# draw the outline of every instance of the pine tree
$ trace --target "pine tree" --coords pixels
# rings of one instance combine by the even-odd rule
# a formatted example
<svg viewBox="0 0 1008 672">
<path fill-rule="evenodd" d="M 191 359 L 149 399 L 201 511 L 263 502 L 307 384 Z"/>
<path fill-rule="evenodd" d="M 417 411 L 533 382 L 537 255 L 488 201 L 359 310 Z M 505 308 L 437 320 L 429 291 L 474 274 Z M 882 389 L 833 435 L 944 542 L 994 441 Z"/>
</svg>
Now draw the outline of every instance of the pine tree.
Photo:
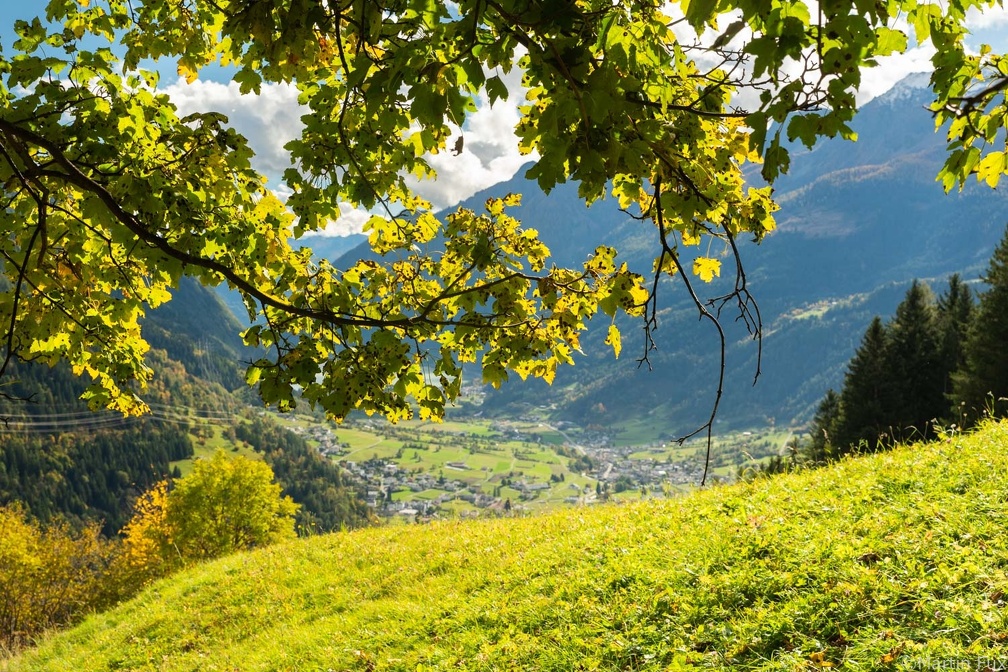
<svg viewBox="0 0 1008 672">
<path fill-rule="evenodd" d="M 840 419 L 837 425 L 834 445 L 839 456 L 847 452 L 861 443 L 873 450 L 882 438 L 890 432 L 894 393 L 891 371 L 887 361 L 887 329 L 877 315 L 872 321 L 848 367 L 840 397 Z"/>
<path fill-rule="evenodd" d="M 938 317 L 939 345 L 941 366 L 946 375 L 943 386 L 943 391 L 947 399 L 952 400 L 952 375 L 965 364 L 965 345 L 969 326 L 972 320 L 975 306 L 972 291 L 957 273 L 950 276 L 947 291 L 939 297 L 937 305 Z M 954 412 L 950 419 L 955 420 Z"/>
<path fill-rule="evenodd" d="M 840 396 L 833 389 L 829 389 L 819 404 L 811 424 L 809 441 L 804 448 L 805 457 L 814 464 L 821 464 L 826 462 L 833 456 L 834 448 L 834 436 L 840 420 Z"/>
<path fill-rule="evenodd" d="M 1008 396 L 1008 291 L 1008 230 L 994 251 L 984 278 L 988 288 L 979 296 L 978 306 L 968 330 L 964 350 L 964 364 L 953 376 L 953 397 L 958 413 L 970 421 L 975 421 L 988 411 L 998 418 L 1008 414 L 1008 406 L 1003 399 Z"/>
<path fill-rule="evenodd" d="M 897 308 L 895 316 L 888 326 L 887 360 L 890 381 L 894 389 L 889 419 L 894 439 L 901 440 L 928 435 L 932 422 L 946 415 L 948 406 L 944 393 L 944 385 L 947 375 L 941 365 L 938 324 L 933 294 L 927 284 L 914 280 L 904 299 Z"/>
</svg>

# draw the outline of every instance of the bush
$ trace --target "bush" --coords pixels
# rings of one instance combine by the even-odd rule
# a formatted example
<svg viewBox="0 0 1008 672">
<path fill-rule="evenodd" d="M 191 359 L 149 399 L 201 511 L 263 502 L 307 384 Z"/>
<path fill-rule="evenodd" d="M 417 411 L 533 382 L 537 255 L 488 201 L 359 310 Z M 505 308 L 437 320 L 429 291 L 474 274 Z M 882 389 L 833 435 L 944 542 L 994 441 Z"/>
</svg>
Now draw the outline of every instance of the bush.
<svg viewBox="0 0 1008 672">
<path fill-rule="evenodd" d="M 230 457 L 219 450 L 210 460 L 197 460 L 190 475 L 176 481 L 172 489 L 166 480 L 156 485 L 138 500 L 134 516 L 123 529 L 124 545 L 123 558 L 133 581 L 140 582 L 166 574 L 188 564 L 295 537 L 294 519 L 298 506 L 288 497 L 283 497 L 270 467 L 263 462 L 243 457 Z"/>
<path fill-rule="evenodd" d="M 28 644 L 43 631 L 75 622 L 91 611 L 103 608 L 116 599 L 120 593 L 114 568 L 118 544 L 102 539 L 98 523 L 90 524 L 75 532 L 64 521 L 43 527 L 30 520 L 20 505 L 0 506 L 0 647 L 10 650 L 16 650 Z"/>
</svg>

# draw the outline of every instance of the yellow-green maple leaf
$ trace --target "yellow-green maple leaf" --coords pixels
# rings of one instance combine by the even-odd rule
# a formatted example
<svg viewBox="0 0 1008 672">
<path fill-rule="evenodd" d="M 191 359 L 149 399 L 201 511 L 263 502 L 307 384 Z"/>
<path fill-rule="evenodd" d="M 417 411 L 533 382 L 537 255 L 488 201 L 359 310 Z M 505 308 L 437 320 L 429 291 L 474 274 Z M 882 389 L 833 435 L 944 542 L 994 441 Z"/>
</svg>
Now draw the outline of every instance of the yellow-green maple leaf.
<svg viewBox="0 0 1008 672">
<path fill-rule="evenodd" d="M 714 276 L 720 277 L 721 263 L 718 259 L 703 257 L 698 257 L 694 260 L 693 267 L 694 274 L 698 276 L 705 282 L 711 282 Z"/>
</svg>

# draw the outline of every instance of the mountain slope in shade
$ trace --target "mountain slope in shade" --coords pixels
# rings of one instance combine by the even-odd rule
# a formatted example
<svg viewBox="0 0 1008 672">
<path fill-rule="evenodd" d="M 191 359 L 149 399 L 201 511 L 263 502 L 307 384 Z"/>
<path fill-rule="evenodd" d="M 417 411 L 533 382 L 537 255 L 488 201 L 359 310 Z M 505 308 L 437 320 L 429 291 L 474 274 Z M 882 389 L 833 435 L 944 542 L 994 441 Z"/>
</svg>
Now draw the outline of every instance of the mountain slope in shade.
<svg viewBox="0 0 1008 672">
<path fill-rule="evenodd" d="M 231 310 L 217 293 L 204 287 L 192 278 L 183 278 L 171 301 L 148 314 L 143 327 L 144 334 L 152 348 L 165 350 L 170 357 L 183 363 L 191 373 L 205 380 L 219 383 L 229 390 L 244 386 L 244 362 L 253 360 L 252 351 L 244 343 L 240 335 L 242 326 Z"/>
</svg>

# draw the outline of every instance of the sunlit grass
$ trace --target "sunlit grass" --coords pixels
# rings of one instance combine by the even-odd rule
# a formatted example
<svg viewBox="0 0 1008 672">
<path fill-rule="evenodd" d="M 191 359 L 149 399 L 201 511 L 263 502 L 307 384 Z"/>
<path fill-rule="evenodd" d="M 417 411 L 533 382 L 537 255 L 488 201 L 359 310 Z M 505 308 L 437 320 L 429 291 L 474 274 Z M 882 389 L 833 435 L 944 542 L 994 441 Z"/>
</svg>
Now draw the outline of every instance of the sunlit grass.
<svg viewBox="0 0 1008 672">
<path fill-rule="evenodd" d="M 135 600 L 52 639 L 10 664 L 12 670 L 546 670 L 789 669 L 932 669 L 1008 657 L 1008 534 L 1008 426 L 999 424 L 973 436 L 841 462 L 831 468 L 701 491 L 675 499 L 566 509 L 546 515 L 370 529 L 315 538 L 224 559 L 154 585 Z"/>
<path fill-rule="evenodd" d="M 263 459 L 262 455 L 242 441 L 232 441 L 224 436 L 225 427 L 212 424 L 204 424 L 199 427 L 201 434 L 210 434 L 210 436 L 192 435 L 193 453 L 192 458 L 170 462 L 170 469 L 178 466 L 182 477 L 187 476 L 192 470 L 193 462 L 197 459 L 209 459 L 219 450 L 223 450 L 231 455 L 238 455 L 252 459 Z"/>
</svg>

